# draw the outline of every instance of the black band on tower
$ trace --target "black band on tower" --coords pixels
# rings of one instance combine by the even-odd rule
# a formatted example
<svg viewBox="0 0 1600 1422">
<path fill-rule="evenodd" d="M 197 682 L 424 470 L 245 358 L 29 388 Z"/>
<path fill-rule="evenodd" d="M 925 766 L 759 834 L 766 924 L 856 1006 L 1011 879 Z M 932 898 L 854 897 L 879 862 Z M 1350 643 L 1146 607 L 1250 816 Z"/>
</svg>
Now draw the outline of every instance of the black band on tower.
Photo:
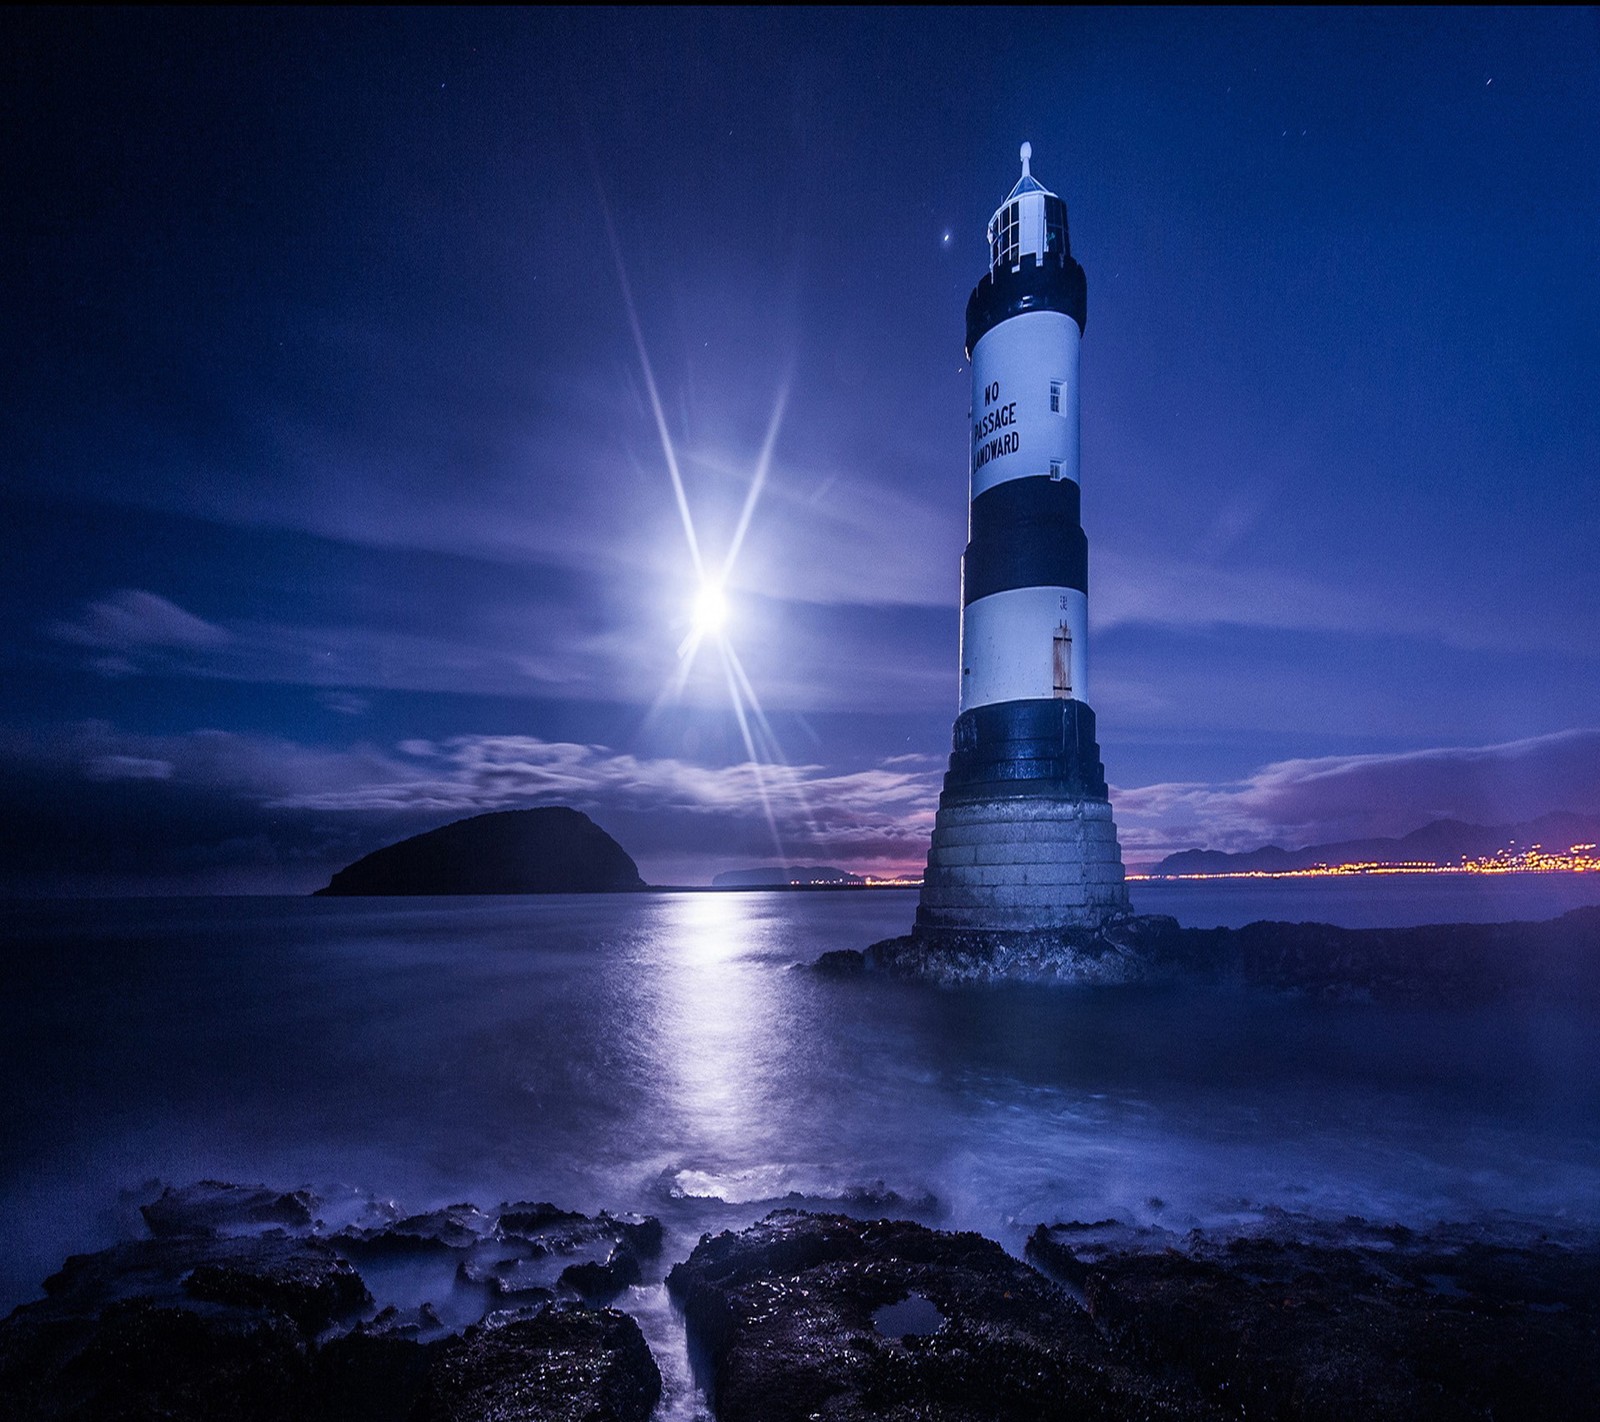
<svg viewBox="0 0 1600 1422">
<path fill-rule="evenodd" d="M 1062 587 L 1087 592 L 1087 539 L 1080 526 L 1080 490 L 1075 480 L 1032 476 L 1000 482 L 977 496 L 971 503 L 971 538 L 962 561 L 963 606 L 996 592 L 1029 587 Z"/>
<path fill-rule="evenodd" d="M 943 787 L 940 805 L 999 798 L 1081 798 L 1107 800 L 1108 792 L 1096 738 L 1095 715 L 1087 704 L 1073 698 L 992 703 L 970 709 L 959 716 L 953 729 L 953 749 Z"/>
<path fill-rule="evenodd" d="M 1023 256 L 1018 271 L 1003 266 L 984 276 L 971 293 L 966 310 L 966 351 L 969 361 L 981 337 L 1009 317 L 1036 310 L 1055 310 L 1071 316 L 1083 331 L 1086 325 L 1086 278 L 1083 268 L 1068 255 L 1047 254 L 1042 260 L 1032 255 Z"/>
</svg>

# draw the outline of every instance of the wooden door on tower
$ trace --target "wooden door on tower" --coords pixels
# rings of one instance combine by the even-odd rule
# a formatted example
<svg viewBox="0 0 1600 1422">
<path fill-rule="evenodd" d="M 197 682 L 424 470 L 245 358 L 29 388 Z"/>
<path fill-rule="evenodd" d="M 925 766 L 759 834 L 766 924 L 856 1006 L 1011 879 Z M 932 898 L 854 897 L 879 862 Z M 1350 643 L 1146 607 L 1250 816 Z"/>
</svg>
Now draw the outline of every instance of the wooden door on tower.
<svg viewBox="0 0 1600 1422">
<path fill-rule="evenodd" d="M 1069 625 L 1063 622 L 1058 626 L 1053 639 L 1053 695 L 1060 700 L 1073 697 L 1071 669 L 1072 635 Z"/>
</svg>

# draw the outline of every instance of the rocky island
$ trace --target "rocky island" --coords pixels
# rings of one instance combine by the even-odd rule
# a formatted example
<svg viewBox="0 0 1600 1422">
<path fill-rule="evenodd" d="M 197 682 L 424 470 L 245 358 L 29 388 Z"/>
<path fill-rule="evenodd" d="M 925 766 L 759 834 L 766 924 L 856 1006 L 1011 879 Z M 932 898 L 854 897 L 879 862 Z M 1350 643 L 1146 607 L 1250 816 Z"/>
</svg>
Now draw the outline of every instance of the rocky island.
<svg viewBox="0 0 1600 1422">
<path fill-rule="evenodd" d="M 620 844 L 583 813 L 565 806 L 482 813 L 381 848 L 337 872 L 318 896 L 373 895 L 501 895 L 626 892 L 646 889 L 636 864 Z"/>
</svg>

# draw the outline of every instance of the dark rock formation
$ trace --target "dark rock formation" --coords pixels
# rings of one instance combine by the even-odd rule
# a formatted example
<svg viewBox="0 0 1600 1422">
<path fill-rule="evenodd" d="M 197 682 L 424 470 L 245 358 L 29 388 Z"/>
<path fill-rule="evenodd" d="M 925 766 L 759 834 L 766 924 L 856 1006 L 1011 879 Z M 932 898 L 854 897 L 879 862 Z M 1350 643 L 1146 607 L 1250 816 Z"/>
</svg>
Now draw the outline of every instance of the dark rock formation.
<svg viewBox="0 0 1600 1422">
<path fill-rule="evenodd" d="M 609 1302 L 642 1278 L 639 1259 L 630 1249 L 619 1247 L 604 1261 L 592 1260 L 570 1265 L 563 1269 L 558 1282 L 591 1302 Z"/>
<path fill-rule="evenodd" d="M 604 1211 L 593 1217 L 557 1210 L 548 1205 L 504 1207 L 499 1216 L 498 1227 L 502 1237 L 524 1243 L 540 1254 L 566 1254 L 598 1244 L 610 1249 L 626 1249 L 637 1257 L 652 1257 L 660 1252 L 663 1236 L 660 1221 L 653 1216 L 617 1215 Z"/>
<path fill-rule="evenodd" d="M 343 1422 L 407 1422 L 441 1344 L 421 1344 L 405 1332 L 364 1326 L 321 1345 L 311 1357 L 305 1394 L 307 1419 L 339 1419 Z"/>
<path fill-rule="evenodd" d="M 1187 965 L 1181 961 L 1193 948 L 1174 918 L 1129 916 L 1110 921 L 1098 928 L 1066 928 L 1033 932 L 971 931 L 917 928 L 910 935 L 873 944 L 865 952 L 864 967 L 890 976 L 920 978 L 948 986 L 992 982 L 1060 983 L 1087 986 L 1121 986 L 1133 983 L 1167 981 L 1180 974 Z M 1198 966 L 1209 971 L 1216 960 L 1208 956 Z M 836 961 L 828 966 L 838 976 L 844 965 Z"/>
<path fill-rule="evenodd" d="M 924 931 L 874 944 L 856 962 L 843 950 L 828 954 L 815 966 L 833 977 L 864 971 L 949 985 L 1014 981 L 1095 986 L 1177 983 L 1231 984 L 1321 999 L 1466 1006 L 1540 1003 L 1600 1006 L 1600 906 L 1537 923 L 1435 925 L 1393 929 L 1347 929 L 1324 924 L 1256 922 L 1239 929 L 1186 929 L 1167 916 L 1130 917 L 1101 929 L 1009 934 Z"/>
<path fill-rule="evenodd" d="M 1538 923 L 1432 925 L 1412 928 L 1351 930 L 1318 924 L 1253 923 L 1237 932 L 1241 977 L 1253 985 L 1315 997 L 1476 1006 L 1526 1002 L 1572 1005 L 1600 1005 L 1600 908 L 1575 909 L 1555 919 Z"/>
<path fill-rule="evenodd" d="M 1079 1289 L 1096 1323 L 1127 1358 L 1190 1384 L 1199 1395 L 1245 1419 L 1428 1419 L 1547 1418 L 1592 1415 L 1600 1392 L 1600 1251 L 1591 1244 L 1567 1247 L 1539 1237 L 1499 1238 L 1482 1229 L 1454 1225 L 1419 1233 L 1353 1219 L 1333 1224 L 1279 1214 L 1261 1229 L 1245 1235 L 1193 1233 L 1183 1238 L 1157 1229 L 1130 1229 L 1113 1221 L 1040 1227 L 1029 1242 L 1028 1257 Z"/>
<path fill-rule="evenodd" d="M 467 1250 L 494 1235 L 498 1223 L 496 1215 L 485 1213 L 469 1201 L 367 1228 L 349 1228 L 334 1236 L 340 1246 L 358 1254 L 394 1256 L 413 1254 L 446 1253 L 452 1250 Z"/>
<path fill-rule="evenodd" d="M 706 1361 L 719 1422 L 787 1422 L 938 1418 L 941 1422 L 1206 1417 L 1213 1415 L 1152 1377 L 1119 1364 L 1084 1313 L 1044 1278 L 980 1235 L 939 1233 L 914 1224 L 777 1211 L 749 1230 L 707 1238 L 668 1275 L 668 1287 L 684 1308 L 691 1344 Z M 928 1323 L 884 1332 L 875 1323 L 885 1306 L 905 1302 Z"/>
<path fill-rule="evenodd" d="M 581 1307 L 545 1309 L 532 1318 L 512 1321 L 498 1327 L 478 1326 L 443 1344 L 424 1381 L 410 1422 L 591 1422 L 646 1422 L 660 1395 L 661 1377 L 637 1324 L 624 1313 Z"/>
<path fill-rule="evenodd" d="M 371 1302 L 357 1271 L 326 1240 L 275 1233 L 251 1238 L 186 1237 L 124 1242 L 96 1254 L 71 1256 L 60 1271 L 45 1281 L 46 1302 L 38 1307 L 49 1316 L 87 1316 L 117 1302 L 140 1297 L 179 1305 L 190 1299 L 279 1314 L 288 1318 L 309 1335 Z"/>
<path fill-rule="evenodd" d="M 297 1416 L 307 1377 L 303 1338 L 286 1319 L 230 1312 L 203 1313 L 136 1298 L 110 1305 L 95 1320 L 12 1318 L 0 1327 L 0 1415 L 15 1422 L 62 1418 L 92 1422 L 158 1418 L 175 1422 L 273 1422 Z"/>
<path fill-rule="evenodd" d="M 619 892 L 646 888 L 634 862 L 618 843 L 580 812 L 564 806 L 483 814 L 453 823 L 376 851 L 339 871 L 317 895 L 468 895 Z"/>
<path fill-rule="evenodd" d="M 141 1214 L 154 1237 L 213 1234 L 239 1234 L 270 1227 L 309 1228 L 312 1223 L 311 1197 L 307 1191 L 279 1192 L 264 1186 L 243 1186 L 213 1181 L 203 1181 L 178 1189 L 167 1187 L 156 1201 L 141 1206 Z"/>
<path fill-rule="evenodd" d="M 76 1418 L 268 1419 L 296 1416 L 308 1381 L 306 1346 L 323 1328 L 371 1303 L 363 1281 L 324 1241 L 274 1234 L 251 1238 L 175 1237 L 125 1243 L 93 1255 L 75 1256 L 46 1283 L 46 1299 L 15 1310 L 0 1326 L 0 1416 L 19 1419 Z"/>
<path fill-rule="evenodd" d="M 155 1237 L 72 1258 L 45 1285 L 46 1296 L 0 1321 L 0 1417 L 7 1419 L 173 1419 L 273 1419 L 410 1422 L 425 1418 L 645 1419 L 659 1394 L 660 1378 L 637 1326 L 622 1314 L 592 1308 L 572 1296 L 613 1296 L 640 1277 L 639 1257 L 660 1251 L 661 1225 L 653 1218 L 582 1215 L 545 1204 L 508 1205 L 488 1211 L 463 1203 L 328 1237 L 315 1233 L 318 1202 L 309 1194 L 205 1182 L 165 1193 L 143 1210 Z M 401 1313 L 392 1305 L 359 1322 L 376 1307 L 352 1259 L 381 1261 L 419 1257 L 428 1270 L 455 1257 L 454 1308 L 478 1289 L 483 1318 L 463 1336 L 450 1336 L 430 1303 Z"/>
</svg>

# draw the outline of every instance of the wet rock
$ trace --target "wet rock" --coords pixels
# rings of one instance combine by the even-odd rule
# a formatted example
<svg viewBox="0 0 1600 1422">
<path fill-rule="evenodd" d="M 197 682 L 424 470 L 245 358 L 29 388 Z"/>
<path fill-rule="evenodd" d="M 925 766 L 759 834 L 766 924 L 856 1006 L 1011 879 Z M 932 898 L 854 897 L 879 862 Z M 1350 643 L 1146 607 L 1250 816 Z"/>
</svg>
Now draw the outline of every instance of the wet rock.
<svg viewBox="0 0 1600 1422">
<path fill-rule="evenodd" d="M 189 1298 L 282 1313 L 310 1334 L 371 1301 L 358 1273 L 324 1240 L 275 1234 L 241 1238 L 183 1237 L 127 1242 L 94 1254 L 69 1257 L 62 1270 L 45 1281 L 46 1300 L 26 1307 L 52 1317 L 91 1316 L 114 1302 L 137 1296 L 175 1304 Z"/>
<path fill-rule="evenodd" d="M 0 1414 L 19 1422 L 56 1418 L 114 1419 L 158 1418 L 178 1422 L 250 1422 L 296 1416 L 306 1375 L 303 1343 L 287 1320 L 247 1316 L 224 1310 L 206 1313 L 135 1299 L 110 1305 L 95 1323 L 46 1326 L 47 1346 L 40 1348 L 41 1332 L 32 1333 L 33 1349 L 18 1357 L 16 1335 L 8 1319 L 6 1344 L 0 1346 Z"/>
<path fill-rule="evenodd" d="M 334 1239 L 354 1252 L 373 1256 L 398 1257 L 468 1249 L 493 1235 L 497 1220 L 471 1203 L 461 1203 L 368 1228 L 352 1228 L 341 1231 Z"/>
<path fill-rule="evenodd" d="M 355 1267 L 335 1255 L 331 1248 L 317 1241 L 304 1241 L 297 1249 L 269 1259 L 253 1258 L 227 1262 L 208 1262 L 197 1266 L 184 1282 L 185 1291 L 195 1299 L 282 1313 L 312 1336 L 337 1319 L 358 1312 L 373 1301 Z"/>
<path fill-rule="evenodd" d="M 1267 989 L 1321 999 L 1427 1003 L 1464 1007 L 1526 1003 L 1552 1005 L 1600 1005 L 1600 907 L 1575 910 L 1547 922 L 1439 925 L 1399 929 L 1345 929 L 1323 924 L 1253 923 L 1237 932 L 1240 971 L 1245 981 Z"/>
<path fill-rule="evenodd" d="M 904 1195 L 880 1179 L 867 1184 L 847 1186 L 836 1195 L 838 1203 L 857 1209 L 869 1209 L 887 1213 L 893 1211 L 931 1211 L 938 1207 L 938 1199 L 928 1191 L 919 1191 L 910 1196 Z"/>
<path fill-rule="evenodd" d="M 1051 1275 L 1080 1290 L 1086 1282 L 1089 1272 L 1096 1264 L 1108 1258 L 1129 1259 L 1148 1254 L 1160 1254 L 1176 1248 L 1182 1243 L 1182 1236 L 1158 1227 L 1134 1227 L 1113 1218 L 1090 1223 L 1074 1222 L 1038 1227 L 1027 1242 L 1025 1257 Z"/>
<path fill-rule="evenodd" d="M 558 1274 L 568 1265 L 566 1287 L 598 1296 L 614 1294 L 639 1277 L 638 1251 L 660 1251 L 662 1227 L 653 1217 L 578 1214 L 548 1205 L 516 1205 L 489 1213 L 462 1203 L 327 1237 L 266 1225 L 275 1214 L 310 1214 L 309 1198 L 211 1182 L 165 1193 L 151 1210 L 162 1235 L 71 1258 L 45 1283 L 46 1296 L 0 1321 L 0 1419 L 284 1418 L 297 1422 L 416 1417 L 592 1419 L 646 1417 L 660 1389 L 659 1377 L 636 1325 L 621 1315 L 576 1304 L 548 1321 Z M 401 1311 L 391 1305 L 362 1323 L 353 1318 L 374 1303 L 346 1252 L 385 1258 L 455 1259 L 457 1279 L 483 1289 L 475 1300 L 490 1311 L 467 1335 L 441 1338 L 446 1326 L 429 1302 Z M 502 1230 L 503 1214 L 528 1236 Z"/>
<path fill-rule="evenodd" d="M 646 1422 L 660 1395 L 661 1378 L 636 1322 L 615 1310 L 578 1307 L 542 1310 L 537 1316 L 494 1327 L 479 1326 L 439 1346 L 411 1416 L 413 1422 L 501 1422 Z"/>
<path fill-rule="evenodd" d="M 749 1230 L 706 1238 L 668 1275 L 668 1288 L 684 1309 L 692 1347 L 704 1359 L 719 1422 L 800 1422 L 817 1416 L 840 1422 L 871 1418 L 1016 1419 L 1192 1418 L 1213 1416 L 1210 1408 L 1119 1362 L 1085 1314 L 1044 1277 L 980 1235 L 937 1232 L 909 1222 L 870 1221 L 780 1209 Z M 942 1320 L 933 1332 L 886 1336 L 873 1322 L 885 1306 L 906 1303 L 915 1295 Z"/>
<path fill-rule="evenodd" d="M 359 1328 L 322 1346 L 313 1357 L 306 1392 L 307 1415 L 358 1422 L 397 1422 L 410 1416 L 440 1344 L 421 1344 L 403 1333 L 404 1324 L 398 1330 Z"/>
<path fill-rule="evenodd" d="M 840 949 L 824 953 L 811 965 L 814 971 L 824 976 L 842 978 L 851 978 L 863 975 L 867 970 L 867 958 L 860 950 Z"/>
<path fill-rule="evenodd" d="M 608 1302 L 642 1279 L 638 1257 L 629 1249 L 617 1248 L 606 1262 L 588 1261 L 567 1266 L 560 1275 L 558 1282 L 591 1302 Z"/>
<path fill-rule="evenodd" d="M 571 1254 L 583 1249 L 606 1248 L 624 1245 L 639 1257 L 652 1257 L 660 1252 L 663 1227 L 654 1216 L 614 1215 L 604 1211 L 593 1217 L 541 1204 L 503 1206 L 498 1217 L 498 1234 L 502 1239 L 524 1246 L 533 1254 Z"/>
<path fill-rule="evenodd" d="M 497 1213 L 498 1225 L 503 1233 L 531 1236 L 556 1226 L 587 1222 L 587 1217 L 580 1213 L 562 1209 L 548 1202 L 516 1202 L 502 1204 Z"/>
<path fill-rule="evenodd" d="M 1600 1388 L 1600 1249 L 1534 1238 L 1496 1239 L 1479 1227 L 1444 1227 L 1421 1233 L 1355 1219 L 1330 1224 L 1273 1211 L 1253 1233 L 1193 1232 L 1185 1237 L 1102 1222 L 1040 1227 L 1028 1244 L 1029 1257 L 1075 1284 L 1105 1335 L 1138 1363 L 1190 1382 L 1201 1394 L 1245 1418 L 1392 1419 L 1540 1418 L 1590 1415 Z"/>
<path fill-rule="evenodd" d="M 528 1303 L 553 1300 L 554 1294 L 548 1286 L 551 1281 L 551 1266 L 540 1259 L 514 1257 L 486 1262 L 469 1259 L 458 1264 L 457 1277 L 461 1281 L 489 1289 L 495 1298 L 520 1300 Z"/>
<path fill-rule="evenodd" d="M 308 1191 L 279 1192 L 264 1186 L 242 1186 L 214 1181 L 202 1181 L 180 1188 L 166 1187 L 158 1199 L 139 1208 L 153 1237 L 246 1233 L 271 1228 L 308 1229 L 313 1225 L 314 1200 Z"/>
<path fill-rule="evenodd" d="M 1365 1001 L 1462 1007 L 1524 1005 L 1600 1006 L 1600 907 L 1575 910 L 1547 922 L 1433 925 L 1393 929 L 1347 929 L 1325 924 L 1256 922 L 1239 929 L 1189 929 L 1167 916 L 1129 916 L 1096 929 L 998 933 L 925 930 L 872 944 L 863 955 L 863 971 L 951 986 L 1012 982 L 1111 987 L 1181 983 L 1241 985 L 1274 993 L 1332 1001 Z M 845 971 L 845 964 L 818 962 L 819 970 Z"/>
<path fill-rule="evenodd" d="M 660 1253 L 663 1240 L 663 1230 L 660 1220 L 653 1216 L 643 1216 L 635 1214 L 614 1215 L 603 1211 L 599 1217 L 613 1231 L 619 1243 L 624 1244 L 640 1258 L 653 1258 Z"/>
<path fill-rule="evenodd" d="M 1232 974 L 1237 952 L 1214 931 L 1186 930 L 1168 916 L 1123 916 L 1096 928 L 1068 928 L 1034 931 L 989 931 L 915 928 L 911 934 L 871 944 L 863 954 L 863 971 L 951 986 L 1009 982 L 1102 987 L 1161 984 L 1192 979 L 1214 980 Z"/>
</svg>

